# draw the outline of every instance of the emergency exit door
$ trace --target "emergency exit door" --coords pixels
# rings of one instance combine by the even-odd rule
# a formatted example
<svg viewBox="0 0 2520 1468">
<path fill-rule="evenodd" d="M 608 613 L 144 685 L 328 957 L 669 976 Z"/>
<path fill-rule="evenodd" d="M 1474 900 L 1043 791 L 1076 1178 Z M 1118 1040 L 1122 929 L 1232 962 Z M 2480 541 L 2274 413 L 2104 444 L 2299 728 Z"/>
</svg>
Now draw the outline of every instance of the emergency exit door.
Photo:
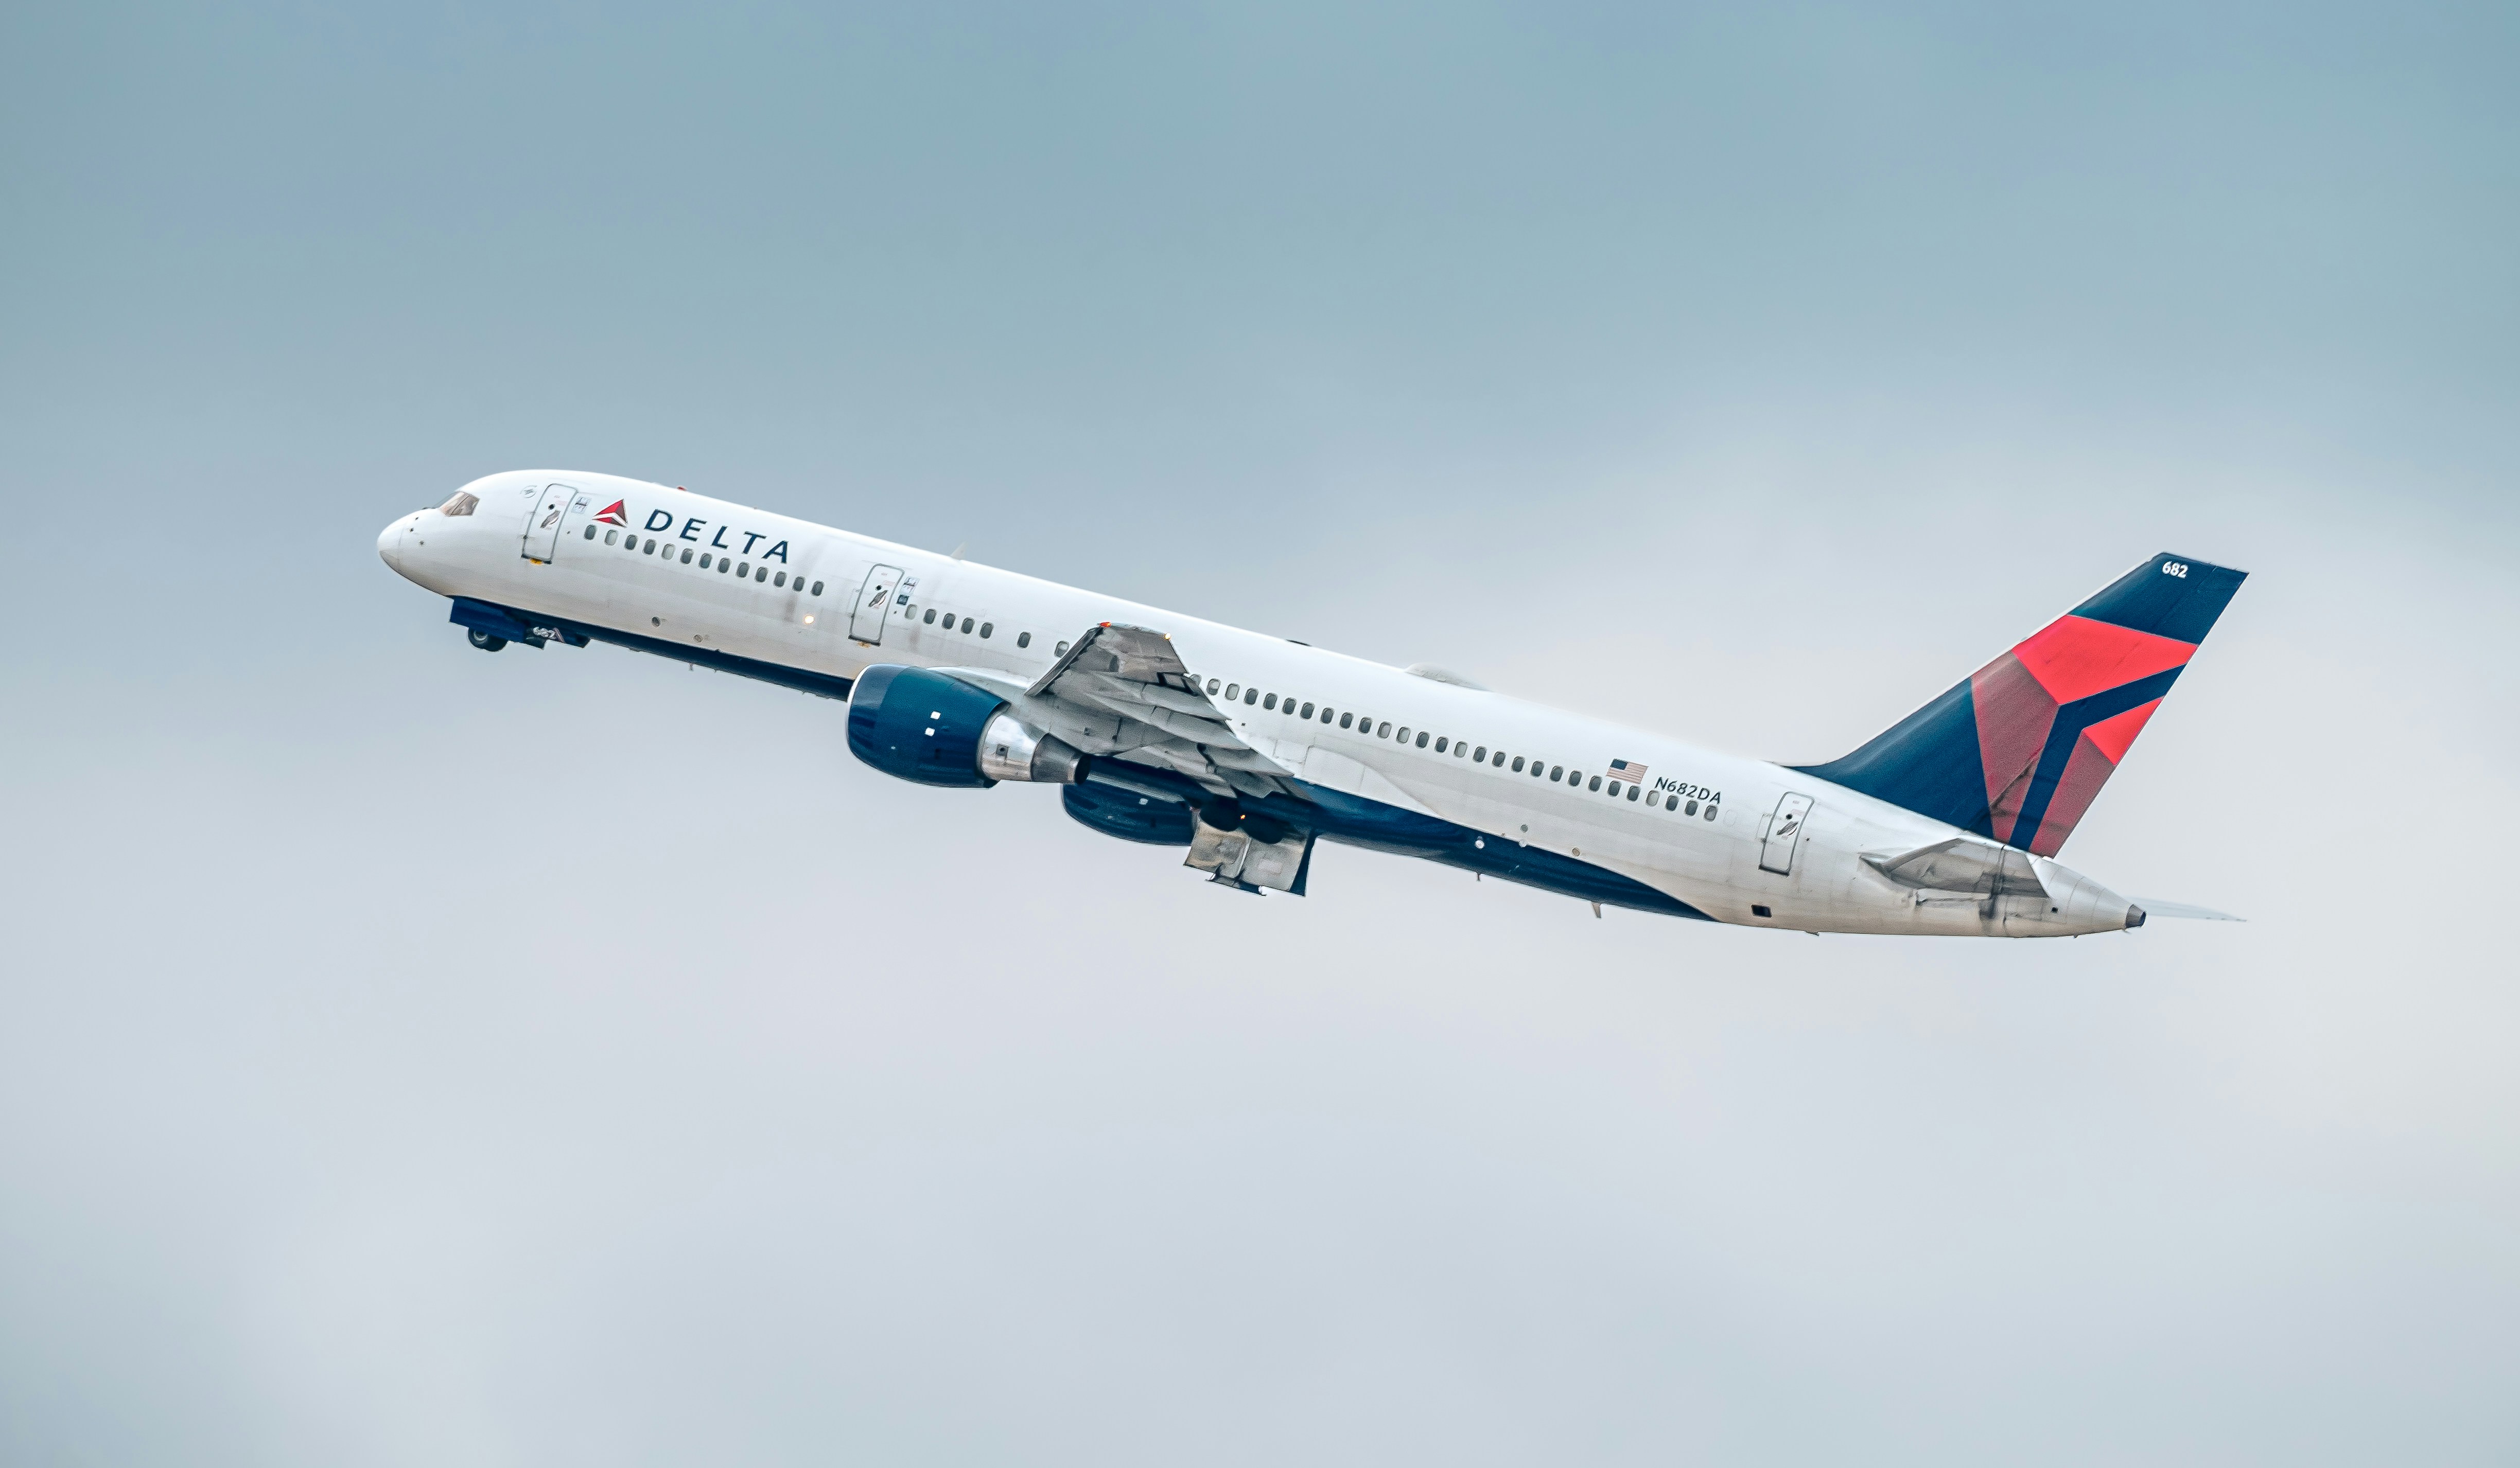
<svg viewBox="0 0 2520 1468">
<path fill-rule="evenodd" d="M 852 610 L 850 636 L 858 642 L 874 645 L 880 645 L 884 624 L 895 590 L 903 574 L 901 568 L 878 564 L 870 570 Z"/>
<path fill-rule="evenodd" d="M 1813 801 L 1811 797 L 1795 793 L 1787 793 L 1781 796 L 1771 818 L 1763 840 L 1760 866 L 1762 869 L 1778 874 L 1790 874 L 1796 849 L 1800 842 Z"/>
</svg>

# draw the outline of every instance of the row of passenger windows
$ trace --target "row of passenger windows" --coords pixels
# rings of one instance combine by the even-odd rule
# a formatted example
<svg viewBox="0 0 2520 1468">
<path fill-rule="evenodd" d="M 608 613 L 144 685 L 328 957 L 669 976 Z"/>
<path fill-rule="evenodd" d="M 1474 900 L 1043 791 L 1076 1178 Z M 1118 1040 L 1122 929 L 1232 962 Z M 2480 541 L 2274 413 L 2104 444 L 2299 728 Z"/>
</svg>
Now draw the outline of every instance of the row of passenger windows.
<svg viewBox="0 0 2520 1468">
<path fill-rule="evenodd" d="M 1305 721 L 1315 720 L 1378 738 L 1395 738 L 1398 742 L 1502 769 L 1579 786 L 1598 793 L 1605 790 L 1604 777 L 1566 772 L 1565 768 L 1496 750 L 1402 726 L 1328 708 L 1306 701 L 1235 684 L 1224 684 L 1221 694 L 1227 702 L 1238 701 Z M 974 634 L 976 618 L 932 608 L 906 607 L 904 616 L 948 633 Z M 716 556 L 713 567 L 721 574 L 730 573 L 785 589 L 789 583 L 789 572 Z M 646 556 L 656 555 L 657 541 L 631 534 L 625 540 L 616 528 L 604 531 L 604 542 Z M 1636 801 L 1642 795 L 1642 787 L 1611 779 L 1606 781 L 1606 795 Z M 824 582 L 814 581 L 808 591 L 801 572 L 793 578 L 796 588 L 815 598 L 824 594 Z M 994 637 L 994 622 L 976 622 L 976 635 L 985 640 Z M 712 569 L 712 553 L 698 551 L 696 561 L 700 570 Z M 1684 802 L 1674 794 L 1663 799 L 1666 810 L 1681 811 Z M 1219 695 L 1221 679 L 1209 678 L 1205 688 L 1211 696 Z M 1714 820 L 1719 810 L 1716 802 L 1703 805 L 1703 819 Z M 696 552 L 687 548 L 678 552 L 681 563 L 694 563 Z M 1686 815 L 1700 815 L 1700 801 L 1687 800 Z M 1028 631 L 1017 635 L 1016 646 L 1028 648 L 1032 636 Z M 598 527 L 590 523 L 584 537 L 592 542 Z M 665 555 L 673 559 L 676 549 L 668 544 Z M 1067 645 L 1061 642 L 1058 650 L 1063 656 Z"/>
<path fill-rule="evenodd" d="M 791 582 L 788 571 L 722 556 L 714 556 L 714 568 L 721 574 L 729 573 L 786 589 Z M 657 551 L 657 542 L 652 538 L 644 540 L 634 531 L 625 538 L 618 529 L 605 529 L 603 539 L 606 546 L 619 544 L 627 551 L 653 556 Z M 941 613 L 941 631 L 973 634 L 976 620 L 967 614 L 958 620 L 953 612 Z M 940 612 L 935 608 L 907 607 L 902 615 L 929 626 L 940 626 Z M 807 596 L 821 597 L 826 584 L 815 580 L 808 591 L 805 576 L 797 572 L 793 585 Z M 713 554 L 704 551 L 697 553 L 697 566 L 702 570 L 712 569 Z M 994 637 L 994 622 L 977 622 L 976 635 L 984 640 Z M 695 563 L 695 550 L 682 548 L 678 556 L 682 564 Z M 1033 635 L 1027 631 L 1016 635 L 1016 646 L 1028 649 Z M 583 538 L 593 542 L 599 526 L 588 524 Z M 675 557 L 676 549 L 668 543 L 664 554 L 669 560 Z M 1061 642 L 1058 651 L 1063 654 L 1067 645 Z"/>
<path fill-rule="evenodd" d="M 1313 720 L 1422 749 L 1502 769 L 1637 802 L 1645 794 L 1640 785 L 1611 778 L 1583 773 L 1505 751 L 1412 728 L 1330 708 L 1251 688 L 1226 682 L 1220 694 L 1224 700 L 1282 713 L 1303 722 Z M 1715 820 L 1719 810 L 1718 803 L 1683 799 L 1675 793 L 1660 800 L 1666 810 Z M 1210 696 L 1219 696 L 1221 679 L 1209 678 L 1205 688 Z"/>
<path fill-rule="evenodd" d="M 921 608 L 911 605 L 903 610 L 903 619 L 918 621 L 921 625 L 937 626 L 941 632 L 958 632 L 968 635 L 973 633 L 975 619 L 968 615 L 960 616 L 958 629 L 956 614 L 949 612 L 940 613 L 935 607 Z M 977 624 L 976 635 L 983 640 L 993 638 L 994 622 L 983 621 Z M 1033 636 L 1027 631 L 1018 634 L 1014 643 L 1019 647 L 1028 647 Z M 1062 653 L 1065 645 L 1060 644 Z"/>
<path fill-rule="evenodd" d="M 703 551 L 697 553 L 697 566 L 702 570 L 716 569 L 720 574 L 730 574 L 785 589 L 790 585 L 790 573 L 783 568 L 775 570 L 767 564 L 758 565 Z M 604 531 L 604 544 L 619 544 L 625 551 L 648 556 L 657 555 L 657 543 L 652 537 L 643 541 L 635 532 L 624 538 L 619 530 L 609 529 Z M 793 587 L 809 597 L 820 597 L 826 588 L 822 581 L 814 581 L 809 589 L 801 571 L 793 576 Z M 682 564 L 694 564 L 696 552 L 692 549 L 680 549 L 679 559 Z M 590 523 L 583 538 L 593 542 L 598 527 Z M 676 549 L 668 543 L 663 556 L 668 561 L 675 558 Z"/>
</svg>

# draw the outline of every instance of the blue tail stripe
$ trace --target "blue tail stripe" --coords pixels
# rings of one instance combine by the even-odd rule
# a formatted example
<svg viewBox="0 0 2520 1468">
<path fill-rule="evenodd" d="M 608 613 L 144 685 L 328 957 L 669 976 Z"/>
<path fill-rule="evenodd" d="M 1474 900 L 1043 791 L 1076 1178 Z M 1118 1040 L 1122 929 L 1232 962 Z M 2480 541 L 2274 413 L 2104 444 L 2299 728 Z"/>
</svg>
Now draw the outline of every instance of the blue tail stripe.
<svg viewBox="0 0 2520 1468">
<path fill-rule="evenodd" d="M 2040 828 L 2082 732 L 2091 726 L 2166 695 L 2183 670 L 2170 669 L 2060 707 L 2025 794 L 2021 813 L 2012 829 L 2009 844 L 2027 850 Z M 1983 833 L 1992 834 L 1991 821 L 1983 828 Z"/>
</svg>

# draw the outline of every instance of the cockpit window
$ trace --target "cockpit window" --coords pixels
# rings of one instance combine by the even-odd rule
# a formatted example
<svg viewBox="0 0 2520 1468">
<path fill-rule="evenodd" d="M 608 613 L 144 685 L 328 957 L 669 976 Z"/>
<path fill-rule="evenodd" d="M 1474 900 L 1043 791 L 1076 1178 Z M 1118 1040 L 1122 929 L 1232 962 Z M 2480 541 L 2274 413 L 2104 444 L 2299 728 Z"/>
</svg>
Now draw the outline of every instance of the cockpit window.
<svg viewBox="0 0 2520 1468">
<path fill-rule="evenodd" d="M 468 516 L 473 513 L 479 503 L 478 498 L 470 492 L 459 491 L 439 508 L 442 514 L 449 516 Z"/>
</svg>

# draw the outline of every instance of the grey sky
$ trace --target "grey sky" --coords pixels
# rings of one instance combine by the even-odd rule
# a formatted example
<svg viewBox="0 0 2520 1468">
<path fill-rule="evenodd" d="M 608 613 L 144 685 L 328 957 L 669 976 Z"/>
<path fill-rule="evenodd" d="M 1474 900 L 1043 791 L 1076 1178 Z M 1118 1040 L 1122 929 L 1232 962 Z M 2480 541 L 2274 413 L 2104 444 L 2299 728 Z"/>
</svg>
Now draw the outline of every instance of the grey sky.
<svg viewBox="0 0 2520 1468">
<path fill-rule="evenodd" d="M 2520 347 L 2520 23 L 2508 8 L 1061 9 L 131 8 L 0 12 L 0 474 L 11 517 L 0 1037 L 0 1458 L 13 1463 L 2508 1463 L 2520 1448 L 2520 1094 L 2501 846 L 2514 828 Z M 382 522 L 490 469 L 539 465 L 640 474 L 1397 662 L 1435 658 L 1508 689 L 1775 758 L 1838 755 L 2152 551 L 2179 550 L 2255 574 L 2064 857 L 2119 890 L 2236 909 L 2254 921 L 2045 945 L 1821 940 L 1646 918 L 1335 848 L 1304 900 L 1242 901 L 1062 819 L 1046 790 L 916 790 L 851 761 L 833 705 L 604 648 L 479 655 L 372 552 Z"/>
</svg>

